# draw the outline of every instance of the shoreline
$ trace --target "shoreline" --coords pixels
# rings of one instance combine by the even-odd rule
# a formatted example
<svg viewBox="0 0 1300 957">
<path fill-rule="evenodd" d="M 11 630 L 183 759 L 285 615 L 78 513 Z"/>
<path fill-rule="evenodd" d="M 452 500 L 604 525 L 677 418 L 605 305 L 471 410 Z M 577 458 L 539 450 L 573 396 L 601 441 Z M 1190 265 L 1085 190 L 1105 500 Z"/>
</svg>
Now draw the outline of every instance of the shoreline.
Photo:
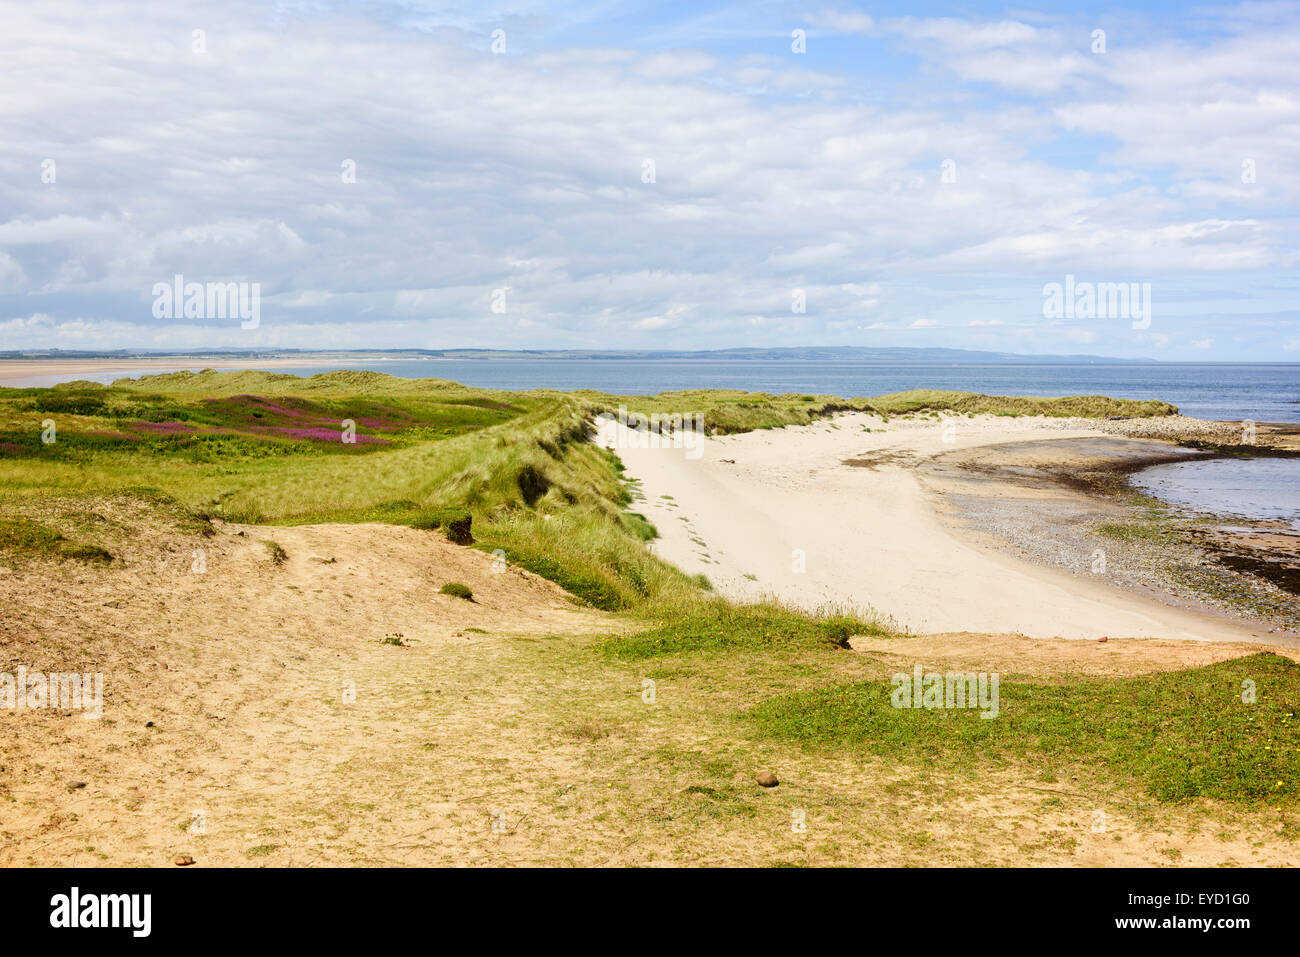
<svg viewBox="0 0 1300 957">
<path fill-rule="evenodd" d="M 1300 634 L 1270 631 L 1270 624 L 1214 610 L 1205 603 L 1155 588 L 1142 592 L 1095 575 L 1081 576 L 1096 550 L 1081 539 L 1061 545 L 1077 552 L 1049 561 L 988 532 L 989 504 L 1003 513 L 1056 508 L 1072 498 L 1076 509 L 1086 493 L 1041 481 L 1040 465 L 1068 467 L 1110 456 L 1062 456 L 1059 443 L 1113 443 L 1134 449 L 1133 466 L 1151 457 L 1168 460 L 1204 454 L 1172 444 L 1173 435 L 1157 441 L 1113 434 L 1120 430 L 1151 431 L 1142 419 L 1100 423 L 1074 420 L 976 418 L 955 420 L 956 435 L 945 436 L 939 421 L 849 414 L 809 426 L 704 439 L 698 459 L 690 461 L 681 450 L 637 448 L 638 439 L 616 424 L 605 423 L 597 440 L 622 458 L 630 476 L 638 480 L 645 499 L 634 505 L 661 531 L 653 550 L 689 574 L 704 574 L 724 596 L 750 602 L 772 596 L 807 609 L 852 606 L 869 609 L 911 633 L 1018 633 L 1034 638 L 1154 638 L 1262 642 L 1300 648 Z M 1007 465 L 999 475 L 944 464 L 947 459 L 977 458 L 1004 445 L 1034 450 L 1040 461 Z M 1185 433 L 1218 426 L 1180 418 L 1173 430 Z M 982 512 L 952 508 L 963 494 L 981 499 Z M 1116 518 L 1123 514 L 1117 502 L 1108 504 Z"/>
<path fill-rule="evenodd" d="M 46 386 L 56 384 L 43 382 L 25 385 L 33 380 L 43 380 L 67 376 L 61 381 L 73 381 L 79 376 L 115 374 L 115 378 L 133 378 L 140 376 L 187 370 L 197 372 L 207 368 L 230 371 L 241 370 L 266 370 L 310 367 L 321 364 L 316 360 L 289 358 L 257 360 L 251 365 L 249 359 L 200 358 L 190 362 L 183 361 L 187 357 L 107 360 L 95 359 L 0 359 L 0 386 L 13 388 Z"/>
<path fill-rule="evenodd" d="M 1233 517 L 1176 505 L 1148 494 L 1129 480 L 1151 465 L 1233 458 L 1225 454 L 1148 441 L 1106 438 L 1077 441 L 1045 439 L 1037 442 L 994 445 L 934 457 L 918 467 L 918 479 L 936 494 L 938 506 L 964 535 L 996 550 L 1087 579 L 1097 578 L 1112 586 L 1221 621 L 1248 620 L 1266 627 L 1271 634 L 1300 638 L 1300 591 L 1296 579 L 1296 564 L 1300 559 L 1300 535 L 1284 533 L 1276 520 Z"/>
</svg>

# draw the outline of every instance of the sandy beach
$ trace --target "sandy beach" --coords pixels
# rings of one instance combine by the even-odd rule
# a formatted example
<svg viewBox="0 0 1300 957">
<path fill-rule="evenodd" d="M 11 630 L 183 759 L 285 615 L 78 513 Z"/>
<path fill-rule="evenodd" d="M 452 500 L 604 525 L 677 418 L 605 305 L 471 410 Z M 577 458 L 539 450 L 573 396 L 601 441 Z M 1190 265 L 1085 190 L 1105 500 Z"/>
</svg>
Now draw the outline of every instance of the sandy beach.
<svg viewBox="0 0 1300 957">
<path fill-rule="evenodd" d="M 88 377 L 106 384 L 116 379 L 187 370 L 197 372 L 205 368 L 224 370 L 259 369 L 283 369 L 319 365 L 321 360 L 317 357 L 299 359 L 291 358 L 275 358 L 251 360 L 247 357 L 233 358 L 152 357 L 123 359 L 34 359 L 0 359 L 0 387 L 46 387 L 62 382 Z"/>
<path fill-rule="evenodd" d="M 1269 633 L 1268 629 L 1168 603 L 1109 585 L 1105 575 L 1079 575 L 1008 554 L 944 517 L 945 484 L 941 476 L 925 478 L 918 466 L 941 455 L 1009 443 L 1101 439 L 1120 442 L 1097 425 L 1057 419 L 958 418 L 946 427 L 935 420 L 884 422 L 876 416 L 849 413 L 823 424 L 702 439 L 700 449 L 646 448 L 647 440 L 615 422 L 604 421 L 598 441 L 617 452 L 646 497 L 638 506 L 661 532 L 654 550 L 690 574 L 705 574 L 722 595 L 750 601 L 770 595 L 806 608 L 845 606 L 872 610 L 911 633 L 982 632 L 1044 638 L 1158 638 L 1298 644 L 1294 638 Z M 1036 494 L 1008 484 L 994 493 L 1004 499 Z"/>
</svg>

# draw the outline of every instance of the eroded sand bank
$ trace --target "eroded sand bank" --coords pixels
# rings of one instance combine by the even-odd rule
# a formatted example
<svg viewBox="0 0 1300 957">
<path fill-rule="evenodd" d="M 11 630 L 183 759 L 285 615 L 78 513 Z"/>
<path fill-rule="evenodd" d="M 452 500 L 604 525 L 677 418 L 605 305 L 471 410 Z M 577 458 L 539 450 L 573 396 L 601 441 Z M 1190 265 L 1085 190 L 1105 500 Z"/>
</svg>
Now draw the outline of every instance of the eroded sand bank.
<svg viewBox="0 0 1300 957">
<path fill-rule="evenodd" d="M 913 633 L 964 632 L 1017 633 L 1032 637 L 1239 640 L 1295 644 L 1295 640 L 1267 630 L 1171 605 L 1106 584 L 1104 576 L 1085 578 L 999 552 L 946 522 L 937 507 L 939 494 L 918 479 L 917 463 L 958 449 L 1037 440 L 1112 438 L 1085 423 L 1046 419 L 962 418 L 950 421 L 882 419 L 850 413 L 811 426 L 699 439 L 698 449 L 649 448 L 645 438 L 608 419 L 601 421 L 598 442 L 616 450 L 647 499 L 637 506 L 661 531 L 654 550 L 687 572 L 705 574 L 721 594 L 747 601 L 771 595 L 804 607 L 844 606 L 871 609 Z M 1024 494 L 1008 487 L 1006 495 Z"/>
</svg>

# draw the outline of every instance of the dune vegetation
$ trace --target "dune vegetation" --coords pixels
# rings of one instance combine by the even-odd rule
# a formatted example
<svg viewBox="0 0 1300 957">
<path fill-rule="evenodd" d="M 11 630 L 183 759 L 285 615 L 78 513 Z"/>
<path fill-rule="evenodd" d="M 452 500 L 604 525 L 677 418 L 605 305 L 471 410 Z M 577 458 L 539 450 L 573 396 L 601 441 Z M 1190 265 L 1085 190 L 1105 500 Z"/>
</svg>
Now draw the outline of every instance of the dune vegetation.
<svg viewBox="0 0 1300 957">
<path fill-rule="evenodd" d="M 979 710 L 942 708 L 918 712 L 890 706 L 891 682 L 867 681 L 781 696 L 758 705 L 747 716 L 765 734 L 820 749 L 864 751 L 903 762 L 969 767 L 980 761 L 1035 758 L 1056 769 L 1053 777 L 1084 766 L 1139 784 L 1157 799 L 1178 801 L 1204 797 L 1247 803 L 1294 803 L 1300 786 L 1300 759 L 1294 703 L 1300 690 L 1300 664 L 1276 654 L 1262 653 L 1199 668 L 1137 678 L 1076 681 L 1062 684 L 1009 681 L 1000 685 L 1001 713 L 998 720 L 982 720 Z M 1243 700 L 1243 682 L 1255 689 L 1257 700 Z"/>
</svg>

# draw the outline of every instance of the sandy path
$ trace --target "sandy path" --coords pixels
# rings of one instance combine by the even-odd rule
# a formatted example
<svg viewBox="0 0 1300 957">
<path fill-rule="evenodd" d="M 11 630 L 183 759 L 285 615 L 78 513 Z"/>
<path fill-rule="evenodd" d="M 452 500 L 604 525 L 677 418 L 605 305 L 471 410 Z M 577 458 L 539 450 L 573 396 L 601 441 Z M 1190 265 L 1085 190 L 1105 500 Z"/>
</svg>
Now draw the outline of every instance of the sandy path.
<svg viewBox="0 0 1300 957">
<path fill-rule="evenodd" d="M 601 424 L 599 442 L 615 449 L 647 497 L 641 509 L 662 533 L 655 551 L 689 573 L 704 573 L 725 596 L 751 600 L 770 594 L 805 607 L 835 605 L 871 608 L 914 633 L 955 632 L 1019 633 L 1032 637 L 1122 637 L 1285 642 L 1265 631 L 1218 620 L 985 549 L 944 526 L 908 462 L 960 448 L 1016 441 L 1089 437 L 1103 434 L 1033 419 L 957 418 L 947 431 L 939 421 L 883 421 L 873 416 L 851 414 L 811 426 L 704 439 L 699 449 L 647 448 L 645 440 L 610 420 Z M 844 465 L 851 458 L 871 460 L 871 468 Z"/>
</svg>

